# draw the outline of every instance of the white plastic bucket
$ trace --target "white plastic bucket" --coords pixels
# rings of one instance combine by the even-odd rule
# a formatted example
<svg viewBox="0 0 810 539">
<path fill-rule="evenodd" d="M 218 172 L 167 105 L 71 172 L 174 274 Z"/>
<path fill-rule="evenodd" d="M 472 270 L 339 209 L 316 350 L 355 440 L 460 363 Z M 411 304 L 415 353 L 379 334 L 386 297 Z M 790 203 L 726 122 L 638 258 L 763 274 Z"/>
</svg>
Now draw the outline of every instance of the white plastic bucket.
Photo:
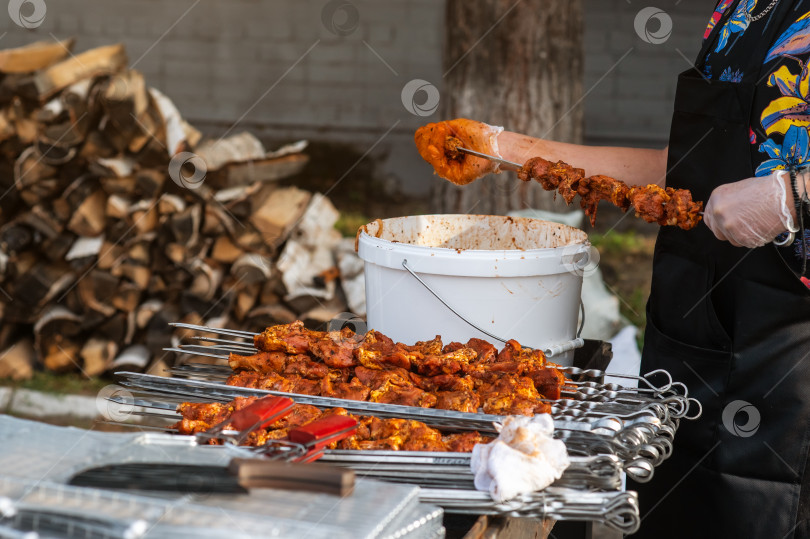
<svg viewBox="0 0 810 539">
<path fill-rule="evenodd" d="M 377 220 L 363 227 L 358 238 L 358 254 L 365 262 L 365 278 L 368 325 L 400 342 L 411 344 L 441 335 L 445 343 L 477 337 L 501 345 L 457 316 L 403 267 L 403 262 L 454 310 L 477 327 L 503 339 L 515 339 L 525 346 L 542 349 L 575 339 L 577 331 L 583 270 L 589 260 L 591 249 L 586 232 L 565 225 L 534 219 L 498 216 L 464 215 L 430 215 Z M 573 351 L 553 357 L 555 362 L 570 366 L 573 359 Z"/>
</svg>

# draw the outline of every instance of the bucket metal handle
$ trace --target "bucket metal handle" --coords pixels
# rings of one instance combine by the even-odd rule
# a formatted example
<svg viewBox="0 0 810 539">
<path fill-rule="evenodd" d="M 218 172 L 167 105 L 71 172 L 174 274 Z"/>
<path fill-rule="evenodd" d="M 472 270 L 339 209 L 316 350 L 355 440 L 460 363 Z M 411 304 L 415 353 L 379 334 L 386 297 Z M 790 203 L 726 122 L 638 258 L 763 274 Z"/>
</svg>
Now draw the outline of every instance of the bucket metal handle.
<svg viewBox="0 0 810 539">
<path fill-rule="evenodd" d="M 506 343 L 508 340 L 495 335 L 473 323 L 451 306 L 415 272 L 407 265 L 407 259 L 403 259 L 402 264 L 403 268 L 409 273 L 446 307 L 453 313 L 470 326 L 482 333 L 502 343 Z M 582 321 L 579 327 L 576 338 L 571 340 L 556 344 L 549 347 L 544 350 L 544 354 L 548 357 L 553 357 L 584 346 L 584 340 L 580 337 L 584 323 L 585 312 L 584 305 L 580 299 L 580 308 L 582 316 Z"/>
</svg>

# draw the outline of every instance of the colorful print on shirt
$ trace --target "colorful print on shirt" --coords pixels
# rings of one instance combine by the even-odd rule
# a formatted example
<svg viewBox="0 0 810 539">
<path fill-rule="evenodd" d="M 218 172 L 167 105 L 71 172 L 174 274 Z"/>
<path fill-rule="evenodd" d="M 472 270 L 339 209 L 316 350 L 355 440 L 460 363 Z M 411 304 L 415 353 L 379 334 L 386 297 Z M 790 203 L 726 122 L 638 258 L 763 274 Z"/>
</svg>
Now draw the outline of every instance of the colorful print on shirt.
<svg viewBox="0 0 810 539">
<path fill-rule="evenodd" d="M 760 73 L 750 73 L 749 83 L 756 84 L 750 128 L 751 156 L 756 176 L 769 176 L 773 171 L 786 169 L 793 165 L 810 164 L 810 44 L 810 0 L 782 0 L 758 20 L 750 23 L 746 13 L 754 18 L 772 4 L 770 0 L 722 0 L 712 15 L 704 39 L 713 39 L 703 63 L 702 70 L 707 78 L 730 83 L 743 83 L 752 56 L 765 54 Z M 778 37 L 771 43 L 762 43 L 762 37 L 772 24 L 779 24 Z M 798 262 L 803 255 L 798 233 L 796 243 L 792 246 Z M 722 27 L 717 28 L 719 22 L 729 9 L 734 10 Z"/>
<path fill-rule="evenodd" d="M 727 9 L 732 4 L 734 0 L 723 0 L 716 8 L 713 14 L 705 31 L 704 36 L 704 40 L 707 39 Z"/>
<path fill-rule="evenodd" d="M 756 6 L 758 0 L 741 0 L 734 11 L 732 15 L 722 28 L 720 32 L 719 38 L 714 52 L 721 52 L 728 46 L 730 38 L 735 34 L 742 34 L 748 29 L 749 25 L 748 18 Z"/>
</svg>

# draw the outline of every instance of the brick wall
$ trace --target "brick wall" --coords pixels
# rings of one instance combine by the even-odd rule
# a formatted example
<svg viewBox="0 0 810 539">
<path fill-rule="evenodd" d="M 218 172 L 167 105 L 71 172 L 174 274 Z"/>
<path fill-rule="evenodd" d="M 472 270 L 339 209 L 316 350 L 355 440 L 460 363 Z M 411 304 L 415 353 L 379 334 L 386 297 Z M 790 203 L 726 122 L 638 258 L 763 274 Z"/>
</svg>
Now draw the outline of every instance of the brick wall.
<svg viewBox="0 0 810 539">
<path fill-rule="evenodd" d="M 43 0 L 48 8 L 43 24 L 32 31 L 16 26 L 5 13 L 0 13 L 0 47 L 18 46 L 35 40 L 78 36 L 77 50 L 122 40 L 128 47 L 131 65 L 143 72 L 149 83 L 172 97 L 186 118 L 214 134 L 235 125 L 278 138 L 302 137 L 356 141 L 359 150 L 377 158 L 381 171 L 409 192 L 424 192 L 433 180 L 411 145 L 413 129 L 427 119 L 405 111 L 400 94 L 405 83 L 416 78 L 431 82 L 441 90 L 441 47 L 443 27 L 443 2 L 436 0 L 351 0 L 356 11 L 329 8 L 346 2 L 290 0 Z M 593 141 L 630 141 L 640 144 L 663 144 L 667 135 L 676 73 L 688 66 L 686 58 L 694 56 L 712 2 L 658 0 L 658 4 L 673 18 L 673 35 L 659 46 L 645 43 L 634 33 L 633 20 L 642 5 L 628 0 L 586 0 L 586 137 Z"/>
<path fill-rule="evenodd" d="M 586 10 L 585 27 L 585 89 L 589 92 L 585 100 L 586 136 L 589 142 L 610 144 L 620 140 L 630 144 L 649 146 L 663 146 L 668 138 L 677 74 L 689 68 L 697 54 L 714 2 L 690 0 L 655 0 L 654 5 L 664 11 L 672 20 L 672 34 L 662 43 L 647 43 L 640 39 L 634 28 L 635 18 L 642 8 L 648 6 L 647 2 L 624 0 L 585 0 Z M 655 35 L 660 29 L 660 22 L 650 20 L 646 28 Z"/>
</svg>

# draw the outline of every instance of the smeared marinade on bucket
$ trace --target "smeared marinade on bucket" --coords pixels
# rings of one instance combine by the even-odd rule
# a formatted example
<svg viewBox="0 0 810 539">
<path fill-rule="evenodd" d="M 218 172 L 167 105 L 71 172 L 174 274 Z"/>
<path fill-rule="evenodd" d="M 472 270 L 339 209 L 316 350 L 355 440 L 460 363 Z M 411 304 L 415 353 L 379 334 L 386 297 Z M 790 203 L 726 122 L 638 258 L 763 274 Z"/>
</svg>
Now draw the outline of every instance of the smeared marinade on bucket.
<svg viewBox="0 0 810 539">
<path fill-rule="evenodd" d="M 518 169 L 518 177 L 524 181 L 536 180 L 546 191 L 557 191 L 570 206 L 575 196 L 580 195 L 580 205 L 590 218 L 591 226 L 595 224 L 598 203 L 602 200 L 609 201 L 625 212 L 631 207 L 635 207 L 635 214 L 649 223 L 656 223 L 662 226 L 677 226 L 685 230 L 695 228 L 702 218 L 703 202 L 693 201 L 691 192 L 683 189 L 663 188 L 654 184 L 643 186 L 629 186 L 620 180 L 604 175 L 586 176 L 584 170 L 570 165 L 562 161 L 553 162 L 540 157 L 532 157 L 522 165 L 515 164 Z M 487 128 L 481 135 L 476 135 L 479 123 L 464 119 L 427 124 L 416 131 L 415 142 L 420 155 L 431 165 L 439 176 L 459 185 L 466 185 L 485 174 L 499 171 L 498 166 L 488 165 L 480 152 L 472 156 L 466 151 L 481 147 L 486 148 L 495 147 L 490 140 L 498 135 Z"/>
</svg>

